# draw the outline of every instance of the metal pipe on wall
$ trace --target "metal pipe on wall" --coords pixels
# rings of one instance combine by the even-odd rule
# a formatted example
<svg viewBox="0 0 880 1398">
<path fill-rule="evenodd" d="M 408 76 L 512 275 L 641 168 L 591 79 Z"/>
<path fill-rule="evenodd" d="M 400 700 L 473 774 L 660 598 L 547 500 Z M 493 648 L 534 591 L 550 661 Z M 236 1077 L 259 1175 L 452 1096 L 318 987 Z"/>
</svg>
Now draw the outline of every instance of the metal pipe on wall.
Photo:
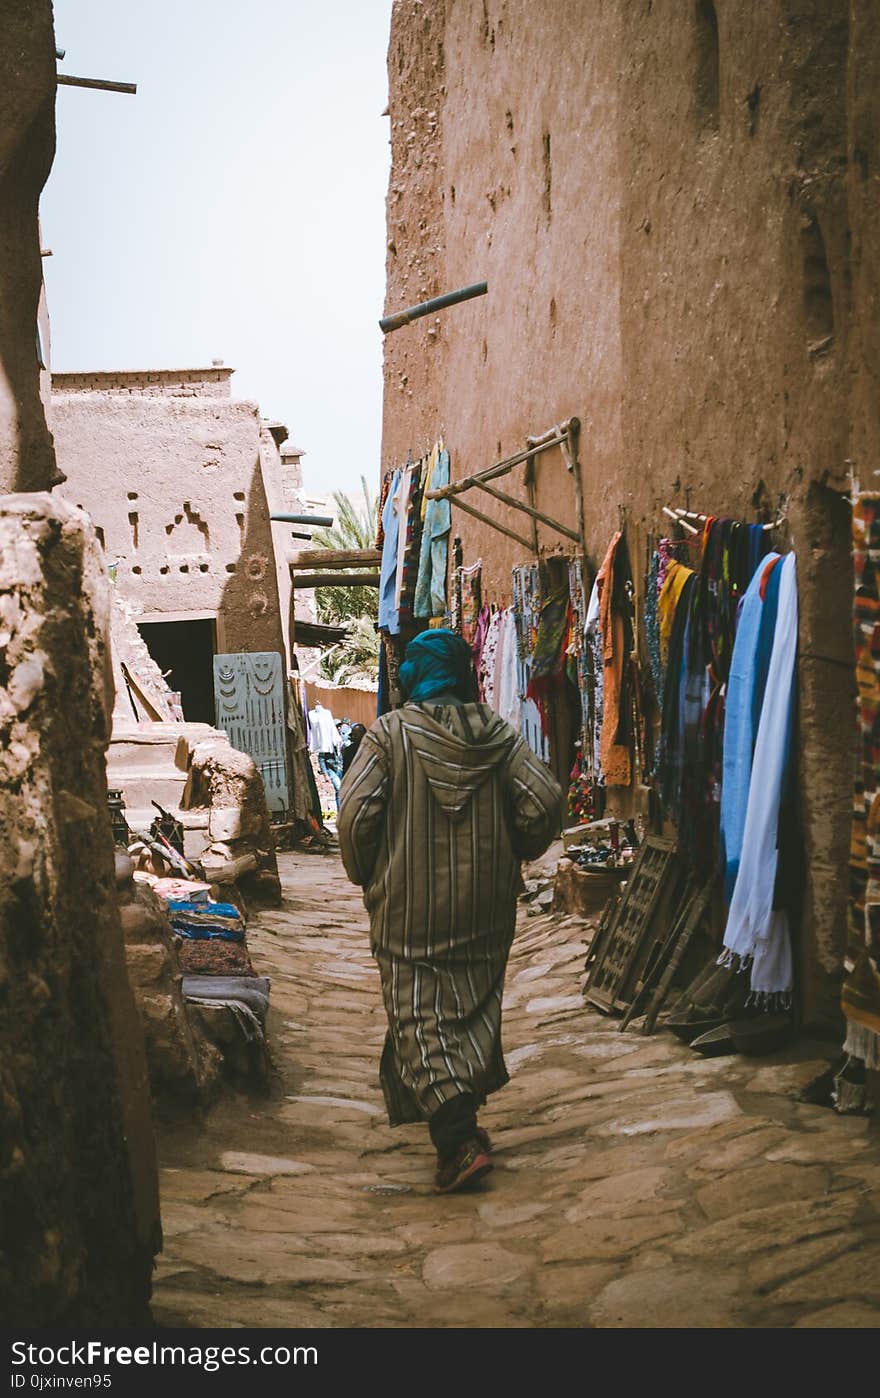
<svg viewBox="0 0 880 1398">
<path fill-rule="evenodd" d="M 379 320 L 379 325 L 383 332 L 387 334 L 417 319 L 466 300 L 485 295 L 488 290 L 488 282 L 480 282 L 417 304 Z"/>
</svg>

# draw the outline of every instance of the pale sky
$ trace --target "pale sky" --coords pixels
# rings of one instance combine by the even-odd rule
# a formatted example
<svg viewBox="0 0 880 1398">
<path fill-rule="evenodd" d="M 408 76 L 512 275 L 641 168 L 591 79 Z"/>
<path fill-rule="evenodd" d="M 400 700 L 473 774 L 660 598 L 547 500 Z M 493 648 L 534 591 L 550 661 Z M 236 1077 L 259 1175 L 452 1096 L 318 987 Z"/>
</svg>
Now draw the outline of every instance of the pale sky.
<svg viewBox="0 0 880 1398">
<path fill-rule="evenodd" d="M 42 238 L 54 255 L 44 260 L 55 370 L 205 366 L 218 357 L 235 369 L 233 396 L 257 400 L 264 415 L 287 423 L 292 441 L 305 451 L 306 486 L 313 492 L 356 488 L 363 472 L 373 486 L 379 475 L 381 408 L 381 317 L 384 297 L 385 207 L 389 161 L 386 58 L 392 0 L 55 0 L 56 40 L 67 51 L 60 72 L 137 83 L 137 96 L 58 87 L 58 150 L 42 202 Z"/>
</svg>

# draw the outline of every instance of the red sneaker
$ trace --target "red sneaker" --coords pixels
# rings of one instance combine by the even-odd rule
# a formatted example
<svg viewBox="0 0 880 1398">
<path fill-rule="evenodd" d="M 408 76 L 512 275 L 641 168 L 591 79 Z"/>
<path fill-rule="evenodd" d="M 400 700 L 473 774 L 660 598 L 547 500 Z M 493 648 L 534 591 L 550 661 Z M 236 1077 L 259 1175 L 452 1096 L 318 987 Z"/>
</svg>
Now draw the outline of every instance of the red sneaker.
<svg viewBox="0 0 880 1398">
<path fill-rule="evenodd" d="M 435 1181 L 436 1192 L 445 1194 L 471 1187 L 493 1169 L 493 1162 L 479 1140 L 471 1139 L 460 1146 L 453 1156 L 443 1161 L 439 1161 Z"/>
</svg>

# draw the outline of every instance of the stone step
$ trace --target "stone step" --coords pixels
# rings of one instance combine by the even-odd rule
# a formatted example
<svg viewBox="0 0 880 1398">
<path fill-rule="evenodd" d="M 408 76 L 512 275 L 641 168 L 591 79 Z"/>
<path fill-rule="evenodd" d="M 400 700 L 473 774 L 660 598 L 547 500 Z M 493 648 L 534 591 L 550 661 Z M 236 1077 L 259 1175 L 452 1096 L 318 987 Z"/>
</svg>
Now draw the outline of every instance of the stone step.
<svg viewBox="0 0 880 1398">
<path fill-rule="evenodd" d="M 115 768 L 140 769 L 153 769 L 165 763 L 185 771 L 189 752 L 196 742 L 208 736 L 222 736 L 208 724 L 160 722 L 139 724 L 115 722 L 108 754 L 108 762 Z"/>
<path fill-rule="evenodd" d="M 137 734 L 113 736 L 108 751 L 108 764 L 125 770 L 154 769 L 164 764 L 173 769 L 180 766 L 185 768 L 188 749 L 188 743 L 180 731 L 172 733 Z"/>
<path fill-rule="evenodd" d="M 108 771 L 108 786 L 112 789 L 121 789 L 126 809 L 151 809 L 155 817 L 157 813 L 150 803 L 154 800 L 169 811 L 178 807 L 185 787 L 186 775 L 173 769 L 169 769 L 148 777 L 141 773 L 129 774 Z"/>
</svg>

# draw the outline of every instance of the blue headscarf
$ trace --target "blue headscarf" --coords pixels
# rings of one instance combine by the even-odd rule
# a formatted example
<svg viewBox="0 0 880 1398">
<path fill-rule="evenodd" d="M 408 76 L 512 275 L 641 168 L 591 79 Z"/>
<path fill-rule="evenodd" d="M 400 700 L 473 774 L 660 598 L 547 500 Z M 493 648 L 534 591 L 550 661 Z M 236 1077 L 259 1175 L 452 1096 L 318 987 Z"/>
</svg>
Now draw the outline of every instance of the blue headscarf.
<svg viewBox="0 0 880 1398">
<path fill-rule="evenodd" d="M 469 646 L 456 634 L 445 627 L 422 632 L 408 644 L 405 659 L 399 670 L 400 686 L 408 702 L 420 703 L 442 694 L 454 694 L 461 702 L 473 702 L 476 698 L 476 690 Z"/>
</svg>

